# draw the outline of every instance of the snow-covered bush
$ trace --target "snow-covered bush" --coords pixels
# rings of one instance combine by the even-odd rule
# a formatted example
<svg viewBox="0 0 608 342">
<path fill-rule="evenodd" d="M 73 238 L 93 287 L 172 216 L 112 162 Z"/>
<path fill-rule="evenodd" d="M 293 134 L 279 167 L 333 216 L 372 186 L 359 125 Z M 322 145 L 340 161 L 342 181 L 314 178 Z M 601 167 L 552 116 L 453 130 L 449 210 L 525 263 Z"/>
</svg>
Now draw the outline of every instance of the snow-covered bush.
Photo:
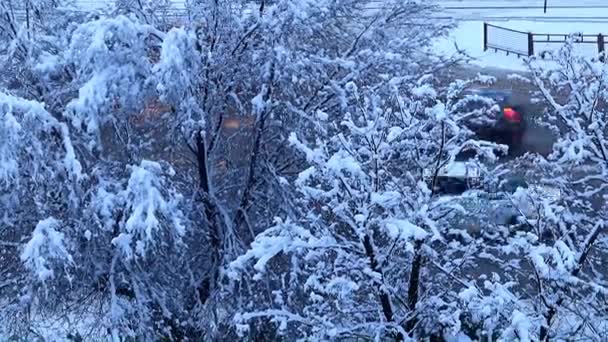
<svg viewBox="0 0 608 342">
<path fill-rule="evenodd" d="M 128 166 L 128 179 L 120 180 L 105 179 L 100 181 L 85 210 L 88 217 L 83 220 L 81 236 L 80 261 L 84 265 L 79 276 L 96 281 L 99 286 L 106 287 L 109 309 L 103 320 L 105 327 L 115 335 L 152 336 L 159 334 L 151 327 L 155 324 L 166 326 L 171 320 L 179 317 L 172 313 L 182 305 L 179 293 L 187 288 L 186 274 L 179 274 L 185 271 L 184 257 L 186 250 L 183 240 L 189 223 L 182 213 L 181 197 L 171 187 L 170 178 L 174 176 L 174 171 L 155 162 L 143 160 L 138 166 Z"/>
<path fill-rule="evenodd" d="M 4 283 L 2 319 L 13 320 L 19 326 L 28 321 L 26 311 L 40 301 L 44 302 L 50 294 L 67 285 L 73 275 L 74 265 L 71 250 L 71 235 L 74 231 L 73 223 L 80 208 L 81 183 L 86 178 L 67 125 L 50 114 L 41 103 L 9 95 L 0 92 L 0 195 L 0 244 L 2 252 L 2 264 L 1 271 Z M 56 298 L 63 298 L 61 291 Z M 51 299 L 54 304 L 62 301 Z"/>
</svg>

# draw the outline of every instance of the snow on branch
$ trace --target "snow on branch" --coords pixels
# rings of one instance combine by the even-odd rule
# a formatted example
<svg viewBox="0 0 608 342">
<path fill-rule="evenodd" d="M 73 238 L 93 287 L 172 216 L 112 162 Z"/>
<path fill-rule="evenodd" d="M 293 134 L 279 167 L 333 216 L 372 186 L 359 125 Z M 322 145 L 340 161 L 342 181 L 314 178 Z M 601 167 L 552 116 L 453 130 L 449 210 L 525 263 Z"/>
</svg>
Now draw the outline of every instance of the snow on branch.
<svg viewBox="0 0 608 342">
<path fill-rule="evenodd" d="M 139 23 L 133 18 L 120 15 L 115 18 L 104 18 L 80 24 L 72 34 L 68 48 L 62 52 L 60 60 L 67 66 L 75 68 L 77 78 L 74 82 L 78 90 L 78 96 L 67 104 L 65 115 L 71 119 L 74 126 L 83 130 L 93 138 L 90 147 L 94 147 L 102 125 L 139 112 L 143 107 L 144 99 L 150 94 L 145 83 L 149 76 L 152 66 L 152 48 L 157 46 L 157 42 L 164 34 L 151 26 Z"/>
<path fill-rule="evenodd" d="M 61 222 L 53 217 L 42 220 L 38 223 L 35 228 L 30 239 L 26 244 L 20 257 L 26 268 L 31 272 L 42 282 L 54 278 L 55 274 L 53 269 L 72 262 L 72 258 L 65 245 L 65 237 L 63 233 L 58 230 L 60 226 Z"/>
<path fill-rule="evenodd" d="M 122 225 L 120 234 L 111 241 L 129 259 L 137 256 L 144 257 L 148 249 L 160 243 L 163 239 L 168 238 L 179 242 L 185 233 L 185 227 L 182 223 L 182 212 L 178 209 L 179 196 L 166 195 L 165 181 L 163 169 L 159 163 L 143 160 L 140 165 L 131 167 L 131 174 L 126 188 L 118 194 L 121 205 L 125 211 L 125 219 Z"/>
<path fill-rule="evenodd" d="M 48 112 L 41 103 L 16 97 L 0 92 L 0 183 L 9 184 L 17 178 L 18 174 L 28 161 L 35 160 L 40 160 L 56 154 L 60 160 L 58 164 L 58 169 L 69 174 L 71 179 L 78 180 L 83 177 L 81 164 L 77 159 L 68 128 L 64 123 L 60 122 Z M 48 138 L 54 136 L 59 138 L 58 144 Z M 53 147 L 58 147 L 59 151 L 53 151 Z M 31 156 L 27 159 L 25 155 Z"/>
<path fill-rule="evenodd" d="M 204 128 L 205 120 L 202 109 L 199 104 L 199 97 L 197 92 L 204 82 L 204 72 L 202 63 L 201 52 L 197 50 L 197 38 L 194 32 L 181 28 L 174 28 L 166 34 L 161 45 L 160 61 L 152 68 L 152 78 L 156 85 L 156 89 L 162 102 L 175 108 L 182 117 L 184 122 L 192 131 L 195 127 Z"/>
<path fill-rule="evenodd" d="M 254 270 L 260 273 L 264 273 L 266 269 L 266 265 L 269 261 L 280 253 L 293 253 L 302 252 L 308 249 L 323 248 L 333 246 L 337 243 L 332 237 L 328 236 L 317 238 L 307 229 L 289 220 L 285 221 L 279 218 L 275 218 L 275 225 L 257 236 L 248 251 L 229 264 L 227 275 L 234 279 L 238 278 L 240 272 L 245 269 L 249 262 L 255 262 L 253 266 Z"/>
</svg>

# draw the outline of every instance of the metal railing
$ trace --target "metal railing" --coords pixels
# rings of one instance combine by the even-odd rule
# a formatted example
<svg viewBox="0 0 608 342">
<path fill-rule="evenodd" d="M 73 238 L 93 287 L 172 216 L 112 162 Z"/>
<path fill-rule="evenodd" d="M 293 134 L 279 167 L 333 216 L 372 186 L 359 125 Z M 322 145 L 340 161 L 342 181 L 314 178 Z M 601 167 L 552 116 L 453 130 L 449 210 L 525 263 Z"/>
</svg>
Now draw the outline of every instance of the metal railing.
<svg viewBox="0 0 608 342">
<path fill-rule="evenodd" d="M 532 56 L 538 51 L 542 57 L 548 51 L 537 48 L 554 44 L 562 45 L 571 39 L 574 44 L 593 44 L 597 46 L 597 53 L 602 61 L 604 61 L 605 41 L 605 35 L 601 33 L 597 34 L 567 34 L 545 33 L 537 33 L 520 31 L 491 24 L 484 22 L 483 31 L 483 44 L 484 51 L 491 50 L 505 52 L 507 55 L 514 54 L 518 56 Z"/>
<path fill-rule="evenodd" d="M 506 53 L 507 55 L 512 54 L 519 56 L 529 56 L 534 53 L 530 53 L 529 33 L 486 23 L 484 22 L 483 30 L 484 44 L 484 51 L 491 49 L 496 52 L 501 51 Z"/>
</svg>

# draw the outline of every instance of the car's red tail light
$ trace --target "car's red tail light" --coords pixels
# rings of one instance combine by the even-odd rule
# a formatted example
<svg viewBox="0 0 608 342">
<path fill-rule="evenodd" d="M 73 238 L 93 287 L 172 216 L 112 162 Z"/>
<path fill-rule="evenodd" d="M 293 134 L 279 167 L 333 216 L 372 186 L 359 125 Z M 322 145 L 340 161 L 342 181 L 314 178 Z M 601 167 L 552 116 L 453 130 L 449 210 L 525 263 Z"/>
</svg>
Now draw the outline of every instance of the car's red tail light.
<svg viewBox="0 0 608 342">
<path fill-rule="evenodd" d="M 515 110 L 514 109 L 509 107 L 505 107 L 503 110 L 503 112 L 504 116 L 507 121 L 512 122 L 518 123 L 521 122 L 521 118 L 520 113 Z"/>
</svg>

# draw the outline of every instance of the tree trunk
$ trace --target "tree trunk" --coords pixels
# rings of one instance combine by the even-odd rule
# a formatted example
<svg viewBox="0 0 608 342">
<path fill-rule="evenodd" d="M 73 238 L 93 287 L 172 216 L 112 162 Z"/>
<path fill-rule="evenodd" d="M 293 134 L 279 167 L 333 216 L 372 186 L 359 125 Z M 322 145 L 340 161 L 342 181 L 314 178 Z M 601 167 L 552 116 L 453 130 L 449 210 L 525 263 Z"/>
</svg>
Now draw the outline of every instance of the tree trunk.
<svg viewBox="0 0 608 342">
<path fill-rule="evenodd" d="M 246 221 L 246 217 L 253 195 L 253 191 L 257 181 L 255 172 L 258 165 L 263 133 L 265 129 L 265 124 L 266 116 L 264 112 L 260 116 L 259 120 L 256 124 L 255 138 L 249 166 L 247 179 L 244 191 L 233 221 L 233 225 L 236 230 L 239 231 L 242 224 Z M 256 237 L 250 237 L 253 239 Z"/>
<path fill-rule="evenodd" d="M 550 326 L 553 319 L 553 318 L 557 312 L 555 308 L 551 307 L 544 316 L 546 321 L 545 323 L 541 325 L 539 337 L 539 341 L 543 342 L 544 341 L 548 341 L 549 339 L 549 326 Z M 561 305 L 562 300 L 561 299 L 559 299 L 557 305 Z"/>
<path fill-rule="evenodd" d="M 269 108 L 264 108 L 261 113 L 258 113 L 255 128 L 255 134 L 254 143 L 251 155 L 246 183 L 240 203 L 233 221 L 233 227 L 239 232 L 241 226 L 246 220 L 247 212 L 253 199 L 253 191 L 257 182 L 257 178 L 256 169 L 260 162 L 260 157 L 263 138 L 266 128 L 266 120 L 271 111 Z M 274 66 L 273 62 L 270 66 L 270 74 L 268 82 L 263 87 L 263 94 L 262 98 L 266 103 L 271 98 L 273 91 L 273 87 L 272 83 L 274 78 Z M 252 236 L 252 240 L 256 237 Z"/>
<path fill-rule="evenodd" d="M 383 289 L 382 284 L 378 282 L 377 287 L 379 294 L 379 299 L 386 322 L 393 322 L 393 311 L 391 301 L 389 296 L 385 289 Z M 370 263 L 370 267 L 372 271 L 382 274 L 383 273 L 379 270 L 375 252 L 369 236 L 365 235 L 363 240 L 363 244 L 366 254 L 369 259 Z"/>
<path fill-rule="evenodd" d="M 415 253 L 410 276 L 408 291 L 408 295 L 407 302 L 410 310 L 414 312 L 419 298 L 418 293 L 419 295 L 420 274 L 422 269 L 423 263 L 423 259 L 421 251 L 422 243 L 418 241 L 415 246 Z M 406 322 L 405 330 L 411 334 L 417 322 L 417 319 L 415 315 Z"/>
<path fill-rule="evenodd" d="M 199 178 L 199 188 L 201 195 L 201 200 L 203 204 L 208 231 L 208 238 L 210 245 L 211 266 L 206 276 L 196 290 L 197 290 L 199 299 L 201 303 L 207 302 L 214 288 L 219 275 L 219 270 L 221 266 L 222 253 L 221 232 L 221 226 L 217 209 L 210 194 L 210 185 L 208 171 L 208 164 L 206 144 L 201 131 L 196 134 L 196 154 Z"/>
</svg>

